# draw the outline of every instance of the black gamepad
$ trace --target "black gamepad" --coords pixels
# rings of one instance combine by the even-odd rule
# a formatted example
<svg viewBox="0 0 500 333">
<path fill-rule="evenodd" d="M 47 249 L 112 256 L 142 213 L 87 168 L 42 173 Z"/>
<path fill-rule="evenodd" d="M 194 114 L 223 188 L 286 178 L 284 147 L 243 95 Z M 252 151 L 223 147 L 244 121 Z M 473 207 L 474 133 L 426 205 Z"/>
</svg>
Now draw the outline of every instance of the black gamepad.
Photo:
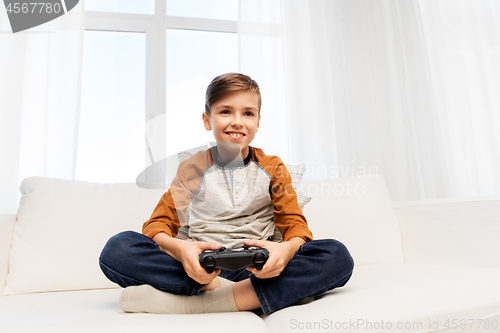
<svg viewBox="0 0 500 333">
<path fill-rule="evenodd" d="M 248 246 L 244 246 L 240 248 L 227 249 L 224 247 L 216 251 L 207 250 L 201 253 L 199 257 L 200 264 L 204 267 L 206 271 L 210 274 L 216 269 L 225 269 L 235 271 L 248 267 L 253 266 L 258 270 L 261 270 L 269 257 L 268 249 Z"/>
</svg>

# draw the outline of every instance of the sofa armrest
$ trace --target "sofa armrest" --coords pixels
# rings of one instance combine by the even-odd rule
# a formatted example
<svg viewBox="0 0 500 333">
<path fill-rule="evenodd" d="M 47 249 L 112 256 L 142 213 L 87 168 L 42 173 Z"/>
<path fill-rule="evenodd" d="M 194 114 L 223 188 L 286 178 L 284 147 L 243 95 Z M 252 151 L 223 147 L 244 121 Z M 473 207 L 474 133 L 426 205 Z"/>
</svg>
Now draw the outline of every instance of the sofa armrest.
<svg viewBox="0 0 500 333">
<path fill-rule="evenodd" d="M 394 207 L 401 231 L 405 262 L 444 265 L 500 268 L 500 197 L 486 197 L 482 198 L 429 200 L 408 202 L 395 202 Z"/>
<path fill-rule="evenodd" d="M 16 220 L 16 215 L 0 215 L 0 298 L 4 290 L 5 285 L 8 272 L 8 267 L 9 255 L 11 247 L 12 238 L 14 227 Z"/>
</svg>

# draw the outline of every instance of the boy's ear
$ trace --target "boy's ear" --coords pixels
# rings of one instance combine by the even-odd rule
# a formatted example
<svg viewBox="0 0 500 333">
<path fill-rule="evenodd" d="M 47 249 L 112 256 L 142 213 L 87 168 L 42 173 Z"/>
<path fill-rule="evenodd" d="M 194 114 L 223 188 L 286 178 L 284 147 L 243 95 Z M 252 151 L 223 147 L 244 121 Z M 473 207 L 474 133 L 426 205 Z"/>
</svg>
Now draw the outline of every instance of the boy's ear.
<svg viewBox="0 0 500 333">
<path fill-rule="evenodd" d="M 204 125 L 207 131 L 210 131 L 211 129 L 210 120 L 208 114 L 205 112 L 203 112 L 202 117 Z"/>
<path fill-rule="evenodd" d="M 258 132 L 258 130 L 260 123 L 261 116 L 259 115 L 258 121 L 256 129 L 256 132 Z"/>
</svg>

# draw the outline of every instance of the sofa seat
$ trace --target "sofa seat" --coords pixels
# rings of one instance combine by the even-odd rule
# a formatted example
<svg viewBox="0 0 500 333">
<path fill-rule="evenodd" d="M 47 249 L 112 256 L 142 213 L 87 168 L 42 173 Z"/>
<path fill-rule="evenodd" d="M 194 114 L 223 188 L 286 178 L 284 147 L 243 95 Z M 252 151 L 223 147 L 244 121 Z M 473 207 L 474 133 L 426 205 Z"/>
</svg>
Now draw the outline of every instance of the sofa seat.
<svg viewBox="0 0 500 333">
<path fill-rule="evenodd" d="M 90 333 L 105 333 L 118 332 L 122 333 L 155 332 L 205 332 L 250 333 L 261 332 L 266 333 L 270 331 L 260 317 L 252 312 L 203 314 L 193 315 L 173 315 L 131 314 L 122 312 L 117 304 L 122 288 L 112 289 L 26 294 L 9 296 L 0 298 L 0 331 L 8 333 Z"/>
<path fill-rule="evenodd" d="M 490 319 L 500 325 L 500 269 L 488 268 L 406 264 L 383 264 L 356 266 L 351 279 L 346 286 L 332 291 L 310 304 L 286 308 L 263 318 L 273 332 L 321 331 L 364 332 L 378 332 L 387 330 L 393 332 L 483 332 L 499 332 L 500 327 L 485 329 L 484 323 L 470 322 L 469 319 Z M 445 328 L 461 321 L 468 328 L 464 330 L 454 330 Z"/>
<path fill-rule="evenodd" d="M 344 325 L 344 332 L 379 332 L 390 324 L 392 332 L 426 332 L 435 330 L 446 331 L 445 325 L 452 326 L 452 320 L 467 320 L 468 328 L 471 324 L 470 319 L 487 319 L 500 321 L 500 269 L 407 264 L 378 264 L 372 265 L 356 266 L 351 280 L 346 286 L 332 291 L 309 304 L 292 306 L 269 315 L 260 317 L 252 312 L 191 315 L 168 315 L 126 314 L 119 309 L 117 303 L 122 289 L 111 289 L 65 292 L 40 293 L 8 296 L 0 299 L 0 316 L 9 320 L 2 323 L 2 330 L 12 333 L 23 332 L 71 333 L 76 332 L 133 332 L 155 330 L 161 327 L 170 332 L 279 332 L 316 331 L 337 331 L 335 325 Z M 457 287 L 462 290 L 456 294 Z M 399 330 L 398 325 L 404 325 Z"/>
<path fill-rule="evenodd" d="M 25 179 L 21 185 L 22 198 L 16 215 L 0 216 L 0 332 L 12 333 L 21 332 L 107 332 L 131 332 L 154 331 L 177 332 L 335 332 L 500 332 L 500 197 L 393 203 L 382 177 L 335 179 L 305 182 L 301 191 L 313 197 L 303 210 L 315 239 L 328 238 L 338 239 L 348 247 L 356 265 L 351 279 L 344 287 L 336 289 L 308 304 L 291 306 L 266 316 L 252 312 L 187 315 L 126 314 L 119 309 L 117 303 L 121 290 L 101 273 L 97 259 L 108 238 L 124 230 L 140 231 L 141 222 L 148 219 L 164 190 L 144 190 L 133 184 L 101 184 L 37 177 Z"/>
</svg>

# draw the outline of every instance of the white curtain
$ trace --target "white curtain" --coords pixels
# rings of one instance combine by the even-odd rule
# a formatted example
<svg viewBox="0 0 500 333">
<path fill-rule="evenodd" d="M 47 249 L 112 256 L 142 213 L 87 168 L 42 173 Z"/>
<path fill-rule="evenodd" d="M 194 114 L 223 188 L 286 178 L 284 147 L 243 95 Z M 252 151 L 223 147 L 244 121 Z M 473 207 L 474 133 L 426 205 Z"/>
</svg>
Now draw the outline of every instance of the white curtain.
<svg viewBox="0 0 500 333">
<path fill-rule="evenodd" d="M 280 156 L 290 163 L 307 163 L 306 177 L 311 178 L 379 174 L 385 176 L 393 200 L 401 200 L 492 195 L 500 195 L 500 97 L 500 0 L 297 0 L 240 0 L 240 68 L 261 83 L 263 102 L 261 128 L 256 145 Z"/>
<path fill-rule="evenodd" d="M 74 175 L 75 165 L 77 131 L 78 127 L 79 92 L 84 24 L 83 0 L 78 5 L 66 14 L 50 22 L 23 32 L 12 34 L 6 11 L 0 10 L 0 77 L 0 214 L 11 214 L 17 210 L 19 196 L 19 184 L 24 178 L 32 176 L 43 176 L 72 179 Z"/>
</svg>

